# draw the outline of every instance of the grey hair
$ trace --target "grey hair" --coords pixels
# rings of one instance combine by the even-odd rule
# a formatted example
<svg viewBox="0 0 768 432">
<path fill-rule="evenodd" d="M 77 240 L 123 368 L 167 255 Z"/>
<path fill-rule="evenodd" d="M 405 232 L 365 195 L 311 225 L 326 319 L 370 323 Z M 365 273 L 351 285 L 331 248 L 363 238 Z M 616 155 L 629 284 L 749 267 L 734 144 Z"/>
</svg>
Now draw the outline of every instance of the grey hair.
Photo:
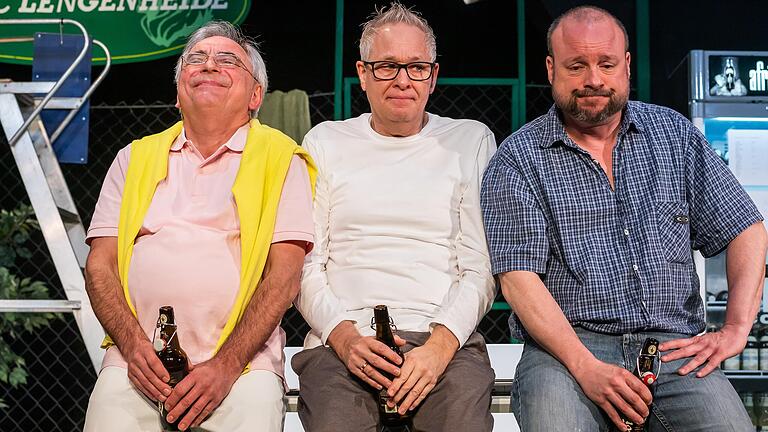
<svg viewBox="0 0 768 432">
<path fill-rule="evenodd" d="M 174 81 L 178 84 L 182 67 L 182 58 L 188 54 L 195 45 L 205 39 L 212 37 L 219 36 L 227 38 L 238 44 L 246 53 L 250 61 L 254 76 L 262 87 L 262 96 L 266 95 L 268 87 L 268 78 L 265 63 L 258 49 L 258 44 L 252 39 L 243 34 L 237 27 L 227 21 L 215 20 L 207 23 L 192 33 L 189 37 L 183 51 L 176 64 L 174 69 L 175 75 Z M 256 118 L 259 109 L 249 111 L 251 118 Z"/>
<path fill-rule="evenodd" d="M 629 37 L 625 27 L 621 21 L 605 9 L 596 6 L 588 5 L 583 5 L 569 9 L 554 20 L 550 26 L 547 33 L 547 43 L 548 55 L 553 57 L 552 40 L 552 35 L 564 19 L 571 18 L 581 21 L 595 21 L 606 18 L 613 20 L 623 33 L 625 41 L 625 52 L 629 52 Z"/>
<path fill-rule="evenodd" d="M 433 30 L 425 19 L 417 12 L 404 6 L 398 2 L 393 2 L 386 8 L 376 9 L 368 21 L 362 24 L 362 33 L 359 45 L 361 60 L 370 61 L 369 55 L 375 34 L 380 28 L 388 24 L 402 23 L 416 27 L 424 32 L 426 37 L 426 46 L 430 57 L 430 61 L 434 62 L 437 56 L 436 47 L 436 38 Z"/>
</svg>

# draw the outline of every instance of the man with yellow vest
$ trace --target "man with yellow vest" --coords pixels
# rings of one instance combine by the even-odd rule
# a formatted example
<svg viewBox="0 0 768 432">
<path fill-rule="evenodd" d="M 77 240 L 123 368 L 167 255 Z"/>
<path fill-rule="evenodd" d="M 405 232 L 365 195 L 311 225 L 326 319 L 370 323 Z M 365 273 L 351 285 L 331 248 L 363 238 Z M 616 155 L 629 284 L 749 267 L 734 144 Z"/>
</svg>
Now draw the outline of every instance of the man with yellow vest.
<svg viewBox="0 0 768 432">
<path fill-rule="evenodd" d="M 287 136 L 254 120 L 267 86 L 266 68 L 256 46 L 228 22 L 210 22 L 192 34 L 176 66 L 177 104 L 184 120 L 161 133 L 139 139 L 120 151 L 107 174 L 87 237 L 91 249 L 86 268 L 86 285 L 94 310 L 107 333 L 105 359 L 89 403 L 85 431 L 157 431 L 161 426 L 156 402 L 164 402 L 168 420 L 183 430 L 199 426 L 208 431 L 281 431 L 285 412 L 283 371 L 285 335 L 278 323 L 298 292 L 302 264 L 313 243 L 312 196 L 316 168 L 310 157 Z M 173 305 L 180 343 L 190 359 L 190 373 L 172 389 L 168 384 L 169 377 L 151 344 L 160 306 Z"/>
</svg>

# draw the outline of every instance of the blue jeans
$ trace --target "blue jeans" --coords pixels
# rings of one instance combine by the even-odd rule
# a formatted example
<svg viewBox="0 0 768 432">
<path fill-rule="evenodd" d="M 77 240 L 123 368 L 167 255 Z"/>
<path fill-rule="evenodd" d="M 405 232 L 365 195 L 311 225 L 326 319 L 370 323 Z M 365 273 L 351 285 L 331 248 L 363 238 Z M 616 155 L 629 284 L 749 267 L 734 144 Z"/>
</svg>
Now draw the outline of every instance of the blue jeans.
<svg viewBox="0 0 768 432">
<path fill-rule="evenodd" d="M 603 431 L 616 430 L 611 421 L 596 404 L 587 398 L 574 378 L 562 364 L 529 338 L 525 345 L 522 357 L 517 367 L 512 396 L 512 408 L 522 432 L 579 431 Z M 689 359 L 682 359 L 662 364 L 658 379 L 652 391 L 654 399 L 649 420 L 650 432 L 708 431 L 719 432 L 735 431 L 754 432 L 754 428 L 737 393 L 719 368 L 703 378 L 697 378 L 694 372 L 682 377 L 675 372 Z M 576 333 L 582 342 L 599 360 L 617 365 L 631 371 L 635 369 L 636 358 L 646 337 L 653 337 L 661 342 L 688 336 L 677 334 L 652 332 L 620 335 L 606 335 L 575 328 Z"/>
</svg>

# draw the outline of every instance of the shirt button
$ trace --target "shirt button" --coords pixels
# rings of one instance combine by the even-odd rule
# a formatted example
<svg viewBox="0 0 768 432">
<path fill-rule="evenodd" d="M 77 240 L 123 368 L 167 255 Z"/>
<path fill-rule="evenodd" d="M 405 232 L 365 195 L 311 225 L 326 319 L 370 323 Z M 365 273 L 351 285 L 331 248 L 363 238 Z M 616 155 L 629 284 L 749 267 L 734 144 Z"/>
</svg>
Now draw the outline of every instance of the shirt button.
<svg viewBox="0 0 768 432">
<path fill-rule="evenodd" d="M 638 271 L 639 269 L 638 265 L 634 264 L 633 263 L 632 268 L 634 271 Z"/>
<path fill-rule="evenodd" d="M 625 236 L 629 236 L 630 233 L 628 229 L 625 228 L 623 231 L 623 232 Z"/>
</svg>

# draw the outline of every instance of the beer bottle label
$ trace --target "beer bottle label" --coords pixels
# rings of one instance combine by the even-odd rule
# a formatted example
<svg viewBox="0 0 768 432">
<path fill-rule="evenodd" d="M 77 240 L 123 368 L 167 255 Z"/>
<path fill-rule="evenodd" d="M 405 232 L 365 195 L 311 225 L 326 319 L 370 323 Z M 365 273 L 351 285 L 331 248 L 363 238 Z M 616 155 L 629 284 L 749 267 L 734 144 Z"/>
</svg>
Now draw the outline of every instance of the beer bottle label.
<svg viewBox="0 0 768 432">
<path fill-rule="evenodd" d="M 165 341 L 161 338 L 156 338 L 154 341 L 154 348 L 156 352 L 158 352 L 162 351 L 165 347 L 166 346 Z"/>
</svg>

